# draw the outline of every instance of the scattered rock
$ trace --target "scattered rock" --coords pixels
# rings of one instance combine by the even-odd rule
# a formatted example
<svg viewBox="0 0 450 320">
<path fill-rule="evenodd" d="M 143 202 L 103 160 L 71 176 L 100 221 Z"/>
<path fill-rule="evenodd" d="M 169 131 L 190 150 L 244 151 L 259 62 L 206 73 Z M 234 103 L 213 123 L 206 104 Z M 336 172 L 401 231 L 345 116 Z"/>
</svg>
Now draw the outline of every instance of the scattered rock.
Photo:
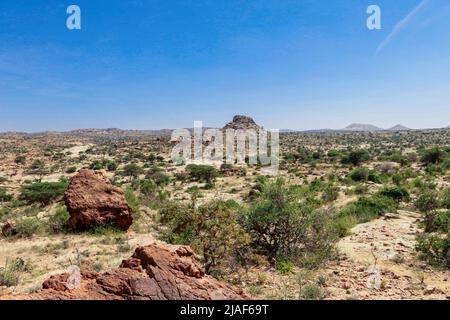
<svg viewBox="0 0 450 320">
<path fill-rule="evenodd" d="M 222 283 L 210 276 L 205 275 L 198 260 L 190 247 L 163 244 L 138 247 L 131 258 L 124 260 L 119 268 L 102 274 L 86 270 L 81 271 L 81 279 L 80 288 L 69 290 L 67 286 L 68 274 L 53 276 L 44 282 L 42 290 L 28 295 L 12 295 L 0 297 L 0 299 L 57 300 L 76 299 L 105 300 L 238 300 L 250 298 L 239 288 Z"/>
<path fill-rule="evenodd" d="M 432 286 L 427 286 L 424 291 L 425 296 L 426 295 L 437 294 L 443 294 L 445 293 L 441 290 Z"/>
<path fill-rule="evenodd" d="M 127 230 L 131 225 L 133 220 L 131 210 L 126 201 L 123 190 L 113 185 L 103 172 L 88 170 L 80 170 L 79 173 L 72 178 L 68 189 L 64 195 L 64 200 L 70 215 L 69 226 L 75 229 L 85 229 L 100 225 L 111 224 L 115 225 L 123 230 Z"/>
<path fill-rule="evenodd" d="M 2 226 L 1 231 L 2 236 L 7 237 L 17 234 L 15 222 L 11 221 L 8 221 Z"/>
</svg>

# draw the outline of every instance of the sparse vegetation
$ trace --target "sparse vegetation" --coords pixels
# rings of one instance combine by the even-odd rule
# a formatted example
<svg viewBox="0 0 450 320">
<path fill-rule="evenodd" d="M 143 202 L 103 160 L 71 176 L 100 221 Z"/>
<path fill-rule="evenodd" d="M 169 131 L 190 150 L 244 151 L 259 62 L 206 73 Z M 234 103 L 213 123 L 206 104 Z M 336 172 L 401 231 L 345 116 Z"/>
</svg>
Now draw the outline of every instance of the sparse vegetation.
<svg viewBox="0 0 450 320">
<path fill-rule="evenodd" d="M 39 203 L 43 205 L 47 205 L 53 200 L 63 195 L 66 190 L 68 186 L 68 180 L 63 180 L 59 182 L 38 182 L 23 186 L 21 190 L 20 199 L 28 202 L 29 203 Z"/>
</svg>

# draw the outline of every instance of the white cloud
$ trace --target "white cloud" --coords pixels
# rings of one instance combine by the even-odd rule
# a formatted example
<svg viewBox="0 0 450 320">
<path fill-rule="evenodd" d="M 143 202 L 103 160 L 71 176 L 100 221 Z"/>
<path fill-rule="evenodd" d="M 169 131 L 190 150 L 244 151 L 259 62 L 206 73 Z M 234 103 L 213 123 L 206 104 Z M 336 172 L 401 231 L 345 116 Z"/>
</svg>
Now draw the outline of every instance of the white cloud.
<svg viewBox="0 0 450 320">
<path fill-rule="evenodd" d="M 376 55 L 380 52 L 398 35 L 410 22 L 417 14 L 427 6 L 430 1 L 431 0 L 423 0 L 410 12 L 409 12 L 407 16 L 401 20 L 396 24 L 391 32 L 380 44 L 377 48 L 376 51 Z"/>
</svg>

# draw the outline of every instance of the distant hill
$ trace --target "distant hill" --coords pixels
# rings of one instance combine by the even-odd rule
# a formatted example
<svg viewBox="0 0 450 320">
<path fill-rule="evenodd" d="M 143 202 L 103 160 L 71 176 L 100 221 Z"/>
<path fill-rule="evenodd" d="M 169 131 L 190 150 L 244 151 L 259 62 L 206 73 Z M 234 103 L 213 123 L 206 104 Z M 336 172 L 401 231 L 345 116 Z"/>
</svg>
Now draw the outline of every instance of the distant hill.
<svg viewBox="0 0 450 320">
<path fill-rule="evenodd" d="M 388 129 L 390 131 L 407 131 L 411 130 L 411 129 L 400 124 L 397 125 L 393 127 Z"/>
<path fill-rule="evenodd" d="M 313 129 L 301 131 L 301 132 L 308 133 L 325 133 L 338 132 L 342 130 L 331 129 L 325 128 L 323 129 Z"/>
<path fill-rule="evenodd" d="M 108 128 L 106 129 L 78 129 L 65 132 L 61 132 L 64 134 L 78 136 L 103 136 L 107 137 L 109 136 L 113 137 L 122 136 L 150 136 L 171 135 L 172 129 L 148 130 L 126 130 L 115 128 Z"/>
<path fill-rule="evenodd" d="M 235 115 L 232 120 L 232 121 L 226 124 L 223 128 L 224 129 L 232 129 L 236 130 L 241 129 L 245 130 L 248 129 L 254 129 L 258 130 L 262 128 L 251 118 L 252 117 L 241 115 Z"/>
<path fill-rule="evenodd" d="M 366 124 L 354 123 L 350 125 L 341 130 L 344 131 L 370 131 L 368 132 L 375 131 L 379 131 L 384 130 L 380 128 L 370 124 Z"/>
</svg>

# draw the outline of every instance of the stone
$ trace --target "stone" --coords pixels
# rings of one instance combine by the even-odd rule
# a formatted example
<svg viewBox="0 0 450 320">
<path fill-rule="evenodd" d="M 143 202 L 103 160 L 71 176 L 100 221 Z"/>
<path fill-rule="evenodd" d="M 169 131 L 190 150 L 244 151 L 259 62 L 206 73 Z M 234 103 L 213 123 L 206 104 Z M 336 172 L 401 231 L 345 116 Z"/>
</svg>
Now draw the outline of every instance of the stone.
<svg viewBox="0 0 450 320">
<path fill-rule="evenodd" d="M 262 128 L 250 117 L 242 115 L 235 115 L 232 121 L 225 125 L 223 129 L 232 129 L 237 130 L 242 129 L 240 130 L 253 129 L 258 130 Z"/>
<path fill-rule="evenodd" d="M 68 278 L 68 274 L 52 276 L 44 282 L 42 290 L 26 295 L 11 295 L 1 296 L 0 300 L 23 300 L 66 300 L 70 299 L 85 300 L 234 300 L 251 299 L 240 288 L 223 283 L 204 273 L 198 259 L 190 247 L 165 244 L 154 244 L 137 248 L 132 257 L 123 261 L 119 268 L 101 274 L 87 270 L 82 270 L 80 287 L 69 290 L 66 283 Z"/>
<path fill-rule="evenodd" d="M 90 170 L 80 170 L 79 173 L 72 178 L 68 188 L 64 195 L 64 200 L 70 215 L 68 223 L 71 228 L 76 229 L 86 229 L 101 225 L 112 224 L 125 231 L 130 227 L 133 221 L 132 215 L 132 211 L 126 200 L 122 189 L 113 185 L 103 172 Z"/>
<path fill-rule="evenodd" d="M 1 231 L 2 236 L 7 237 L 17 234 L 15 222 L 11 221 L 6 221 L 6 223 L 2 226 Z"/>
</svg>

